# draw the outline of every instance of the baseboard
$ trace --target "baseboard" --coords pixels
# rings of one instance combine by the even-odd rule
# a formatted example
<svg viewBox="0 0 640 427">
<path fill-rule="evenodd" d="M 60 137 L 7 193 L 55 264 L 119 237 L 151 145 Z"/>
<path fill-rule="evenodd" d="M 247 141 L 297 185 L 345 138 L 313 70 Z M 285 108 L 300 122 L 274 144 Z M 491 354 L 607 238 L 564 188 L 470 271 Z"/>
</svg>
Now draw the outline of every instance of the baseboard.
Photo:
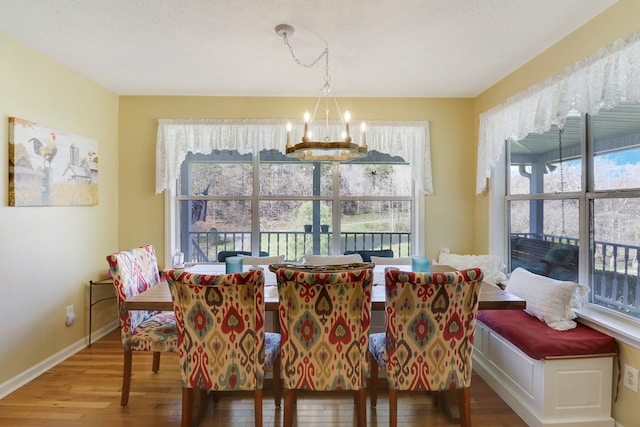
<svg viewBox="0 0 640 427">
<path fill-rule="evenodd" d="M 88 346 L 88 337 L 85 337 L 65 348 L 34 366 L 0 385 L 0 399 L 1 399 L 23 386 L 83 349 Z M 113 322 L 96 331 L 92 335 L 92 342 L 108 334 L 118 327 L 118 320 Z"/>
<path fill-rule="evenodd" d="M 114 321 L 110 323 L 96 331 L 94 331 L 91 335 L 91 343 L 95 343 L 96 341 L 110 333 L 115 329 L 119 327 L 119 320 L 114 320 Z"/>
</svg>

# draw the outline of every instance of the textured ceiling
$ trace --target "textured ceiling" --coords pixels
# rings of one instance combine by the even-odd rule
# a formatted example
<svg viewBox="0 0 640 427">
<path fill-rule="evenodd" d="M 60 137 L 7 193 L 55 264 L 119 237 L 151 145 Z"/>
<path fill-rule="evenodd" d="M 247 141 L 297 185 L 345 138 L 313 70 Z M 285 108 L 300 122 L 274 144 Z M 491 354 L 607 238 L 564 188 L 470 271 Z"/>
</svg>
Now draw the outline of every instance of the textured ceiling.
<svg viewBox="0 0 640 427">
<path fill-rule="evenodd" d="M 323 82 L 324 60 L 311 69 L 297 65 L 280 37 L 273 31 L 276 24 L 287 23 L 296 28 L 290 39 L 296 54 L 305 63 L 313 62 L 327 45 L 330 51 L 331 82 L 335 96 L 474 97 L 552 45 L 613 4 L 616 0 L 46 0 L 0 0 L 0 32 L 37 50 L 120 95 L 316 96 Z"/>
</svg>

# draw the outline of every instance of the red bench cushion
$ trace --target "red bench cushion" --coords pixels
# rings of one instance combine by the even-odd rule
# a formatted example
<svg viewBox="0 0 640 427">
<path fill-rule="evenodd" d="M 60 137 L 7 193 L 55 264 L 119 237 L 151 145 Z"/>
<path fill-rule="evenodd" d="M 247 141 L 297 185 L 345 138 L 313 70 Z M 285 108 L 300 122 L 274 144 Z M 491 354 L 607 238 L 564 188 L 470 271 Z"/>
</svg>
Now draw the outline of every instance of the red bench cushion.
<svg viewBox="0 0 640 427">
<path fill-rule="evenodd" d="M 579 323 L 576 328 L 564 331 L 559 331 L 551 328 L 536 318 L 521 310 L 479 310 L 476 318 L 517 347 L 526 354 L 533 359 L 542 359 L 546 358 L 617 353 L 617 345 L 614 338 Z"/>
</svg>

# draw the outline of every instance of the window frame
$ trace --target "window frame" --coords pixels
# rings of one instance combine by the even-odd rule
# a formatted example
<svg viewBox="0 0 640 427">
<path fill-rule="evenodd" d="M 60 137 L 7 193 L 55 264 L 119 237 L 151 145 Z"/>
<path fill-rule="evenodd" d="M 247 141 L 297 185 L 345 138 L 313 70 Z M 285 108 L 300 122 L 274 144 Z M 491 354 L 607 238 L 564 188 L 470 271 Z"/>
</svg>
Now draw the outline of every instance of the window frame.
<svg viewBox="0 0 640 427">
<path fill-rule="evenodd" d="M 338 191 L 332 191 L 331 195 L 307 196 L 277 196 L 271 195 L 265 196 L 259 194 L 260 172 L 260 155 L 252 155 L 253 181 L 253 190 L 251 196 L 245 196 L 231 197 L 235 200 L 245 199 L 251 202 L 252 209 L 251 218 L 251 247 L 252 253 L 258 253 L 260 245 L 260 236 L 259 211 L 259 204 L 264 201 L 303 200 L 312 200 L 331 201 L 332 207 L 340 206 L 341 202 L 348 200 L 385 200 L 412 201 L 411 242 L 411 248 L 412 254 L 421 253 L 424 249 L 424 228 L 419 218 L 423 218 L 425 213 L 425 196 L 417 187 L 413 178 L 411 179 L 412 187 L 410 196 L 341 196 Z M 171 265 L 172 254 L 180 248 L 180 201 L 189 200 L 189 196 L 180 196 L 179 188 L 180 184 L 180 173 L 176 180 L 170 188 L 165 190 L 165 265 Z M 341 253 L 340 240 L 341 210 L 337 208 L 332 208 L 332 239 L 333 245 L 332 250 L 333 254 Z M 339 188 L 339 162 L 333 162 L 331 176 L 332 188 Z M 217 199 L 229 199 L 229 197 L 217 197 Z M 372 159 L 371 164 L 376 164 L 376 159 Z"/>
<path fill-rule="evenodd" d="M 510 194 L 510 169 L 510 143 L 506 140 L 497 165 L 493 170 L 493 179 L 489 180 L 489 251 L 498 254 L 505 260 L 509 260 L 509 239 L 510 221 L 509 202 L 516 200 L 558 200 L 566 198 L 578 199 L 579 205 L 579 240 L 586 243 L 580 245 L 579 254 L 578 281 L 592 285 L 589 281 L 592 260 L 590 259 L 591 235 L 591 206 L 593 200 L 611 198 L 640 198 L 640 189 L 614 189 L 594 191 L 593 175 L 594 167 L 594 148 L 592 126 L 592 115 L 582 113 L 581 126 L 582 131 L 581 140 L 581 190 L 577 192 L 528 194 Z M 585 295 L 582 308 L 575 309 L 578 319 L 584 324 L 608 334 L 620 341 L 640 350 L 640 320 L 590 302 Z M 492 236 L 501 236 L 493 239 Z"/>
</svg>

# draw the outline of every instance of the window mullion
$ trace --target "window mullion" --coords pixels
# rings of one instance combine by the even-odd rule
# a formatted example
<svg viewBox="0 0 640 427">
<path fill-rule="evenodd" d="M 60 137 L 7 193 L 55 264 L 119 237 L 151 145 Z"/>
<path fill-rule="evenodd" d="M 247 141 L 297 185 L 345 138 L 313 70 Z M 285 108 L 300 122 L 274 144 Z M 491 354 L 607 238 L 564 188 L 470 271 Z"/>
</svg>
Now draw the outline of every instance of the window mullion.
<svg viewBox="0 0 640 427">
<path fill-rule="evenodd" d="M 252 161 L 253 169 L 253 188 L 251 200 L 252 205 L 251 206 L 251 249 L 253 254 L 259 254 L 261 241 L 260 238 L 260 152 L 256 153 L 254 149 L 254 152 Z"/>
<path fill-rule="evenodd" d="M 332 169 L 332 230 L 333 252 L 335 254 L 339 254 L 342 252 L 341 247 L 340 233 L 341 229 L 341 207 L 340 198 L 339 163 L 334 161 Z"/>
<path fill-rule="evenodd" d="M 581 243 L 579 246 L 578 275 L 578 281 L 582 283 L 588 283 L 589 279 L 589 272 L 592 266 L 591 261 L 591 256 L 593 245 L 591 237 L 591 204 L 587 197 L 588 192 L 593 188 L 593 144 L 591 124 L 592 124 L 590 115 L 584 113 L 583 116 L 581 131 L 582 132 L 581 139 L 581 190 L 579 200 L 579 232 L 578 236 Z"/>
</svg>

